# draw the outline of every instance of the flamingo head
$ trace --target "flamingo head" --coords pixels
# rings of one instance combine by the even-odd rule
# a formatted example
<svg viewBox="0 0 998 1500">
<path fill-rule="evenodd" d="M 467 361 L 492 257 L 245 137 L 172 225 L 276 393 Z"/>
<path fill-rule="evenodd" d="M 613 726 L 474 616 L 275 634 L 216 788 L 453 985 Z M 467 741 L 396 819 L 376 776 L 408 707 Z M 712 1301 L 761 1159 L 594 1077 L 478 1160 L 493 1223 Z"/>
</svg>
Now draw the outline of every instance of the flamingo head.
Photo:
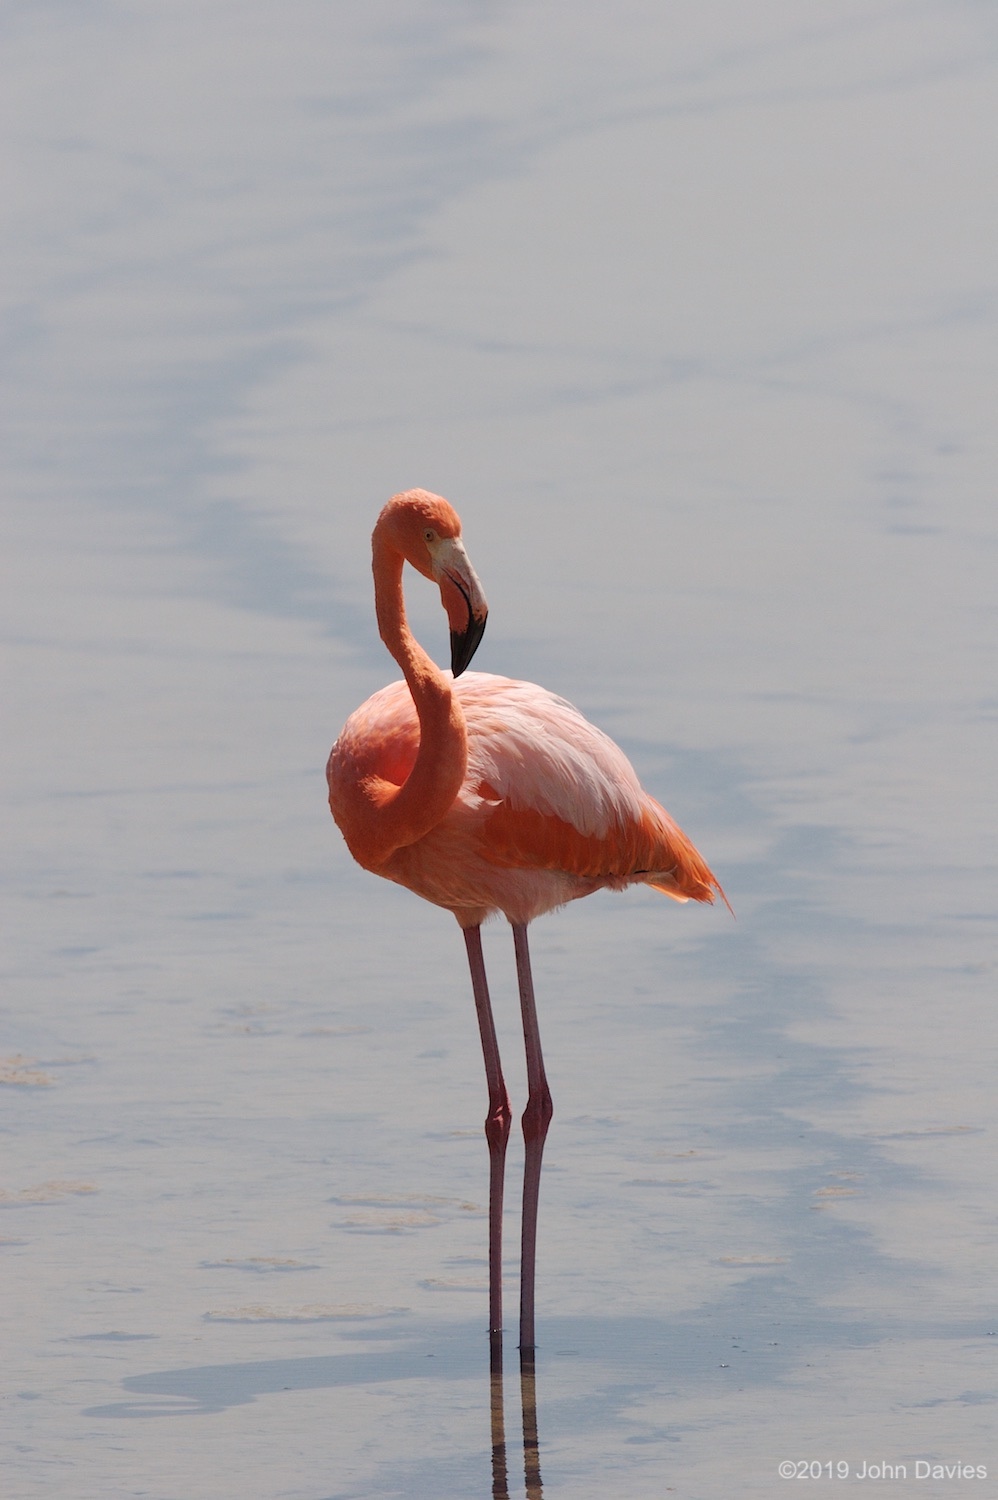
<svg viewBox="0 0 998 1500">
<path fill-rule="evenodd" d="M 377 525 L 388 532 L 396 548 L 417 571 L 438 585 L 450 627 L 452 674 L 457 677 L 468 667 L 484 634 L 488 609 L 481 585 L 463 544 L 460 519 L 451 505 L 441 497 L 422 490 L 414 490 L 392 497 L 382 512 Z"/>
</svg>

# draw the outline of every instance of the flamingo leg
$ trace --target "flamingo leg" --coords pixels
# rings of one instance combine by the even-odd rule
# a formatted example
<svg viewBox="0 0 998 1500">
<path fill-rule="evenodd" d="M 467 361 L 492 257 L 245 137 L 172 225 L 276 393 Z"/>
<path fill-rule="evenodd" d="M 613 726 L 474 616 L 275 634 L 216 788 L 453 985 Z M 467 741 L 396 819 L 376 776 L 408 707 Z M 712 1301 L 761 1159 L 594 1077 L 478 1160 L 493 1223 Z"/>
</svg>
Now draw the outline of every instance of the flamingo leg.
<svg viewBox="0 0 998 1500">
<path fill-rule="evenodd" d="M 528 1091 L 528 1101 L 522 1119 L 525 1148 L 520 1280 L 520 1352 L 534 1350 L 534 1306 L 537 1218 L 543 1147 L 554 1109 L 543 1064 L 525 924 L 512 924 L 525 1044 Z"/>
<path fill-rule="evenodd" d="M 490 1331 L 495 1355 L 502 1328 L 502 1227 L 505 1155 L 511 1123 L 511 1107 L 503 1076 L 483 957 L 480 926 L 472 926 L 464 931 L 481 1038 L 489 1100 L 485 1129 L 490 1159 L 489 1229 L 490 1304 Z"/>
</svg>

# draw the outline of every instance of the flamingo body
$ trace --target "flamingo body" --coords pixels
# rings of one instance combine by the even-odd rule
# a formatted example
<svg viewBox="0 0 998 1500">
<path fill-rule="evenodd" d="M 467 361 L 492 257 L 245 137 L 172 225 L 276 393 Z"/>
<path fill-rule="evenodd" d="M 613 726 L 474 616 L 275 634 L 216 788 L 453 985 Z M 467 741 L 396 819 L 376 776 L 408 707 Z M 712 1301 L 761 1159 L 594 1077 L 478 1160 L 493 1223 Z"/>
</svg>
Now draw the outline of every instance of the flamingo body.
<svg viewBox="0 0 998 1500">
<path fill-rule="evenodd" d="M 363 838 L 349 837 L 351 803 L 372 780 L 402 787 L 413 769 L 420 746 L 420 726 L 407 683 L 396 681 L 375 694 L 351 716 L 332 750 L 327 769 L 331 808 L 358 862 L 454 913 L 462 928 L 472 927 L 499 911 L 512 923 L 527 923 L 548 910 L 604 887 L 619 889 L 639 881 L 679 900 L 712 900 L 716 881 L 697 851 L 661 805 L 644 792 L 629 761 L 617 745 L 567 701 L 534 684 L 472 671 L 453 681 L 453 692 L 468 729 L 466 773 L 449 810 L 423 837 L 380 858 L 370 857 Z"/>
<path fill-rule="evenodd" d="M 527 926 L 538 914 L 599 889 L 644 883 L 680 901 L 710 902 L 723 892 L 702 857 L 660 804 L 643 791 L 624 753 L 570 704 L 534 684 L 465 671 L 486 628 L 487 604 L 461 539 L 460 518 L 445 499 L 417 489 L 393 497 L 381 512 L 372 537 L 376 611 L 380 635 L 405 676 L 370 697 L 349 719 L 331 752 L 327 768 L 330 808 L 357 862 L 453 913 L 464 930 L 490 1100 L 485 1129 L 490 1155 L 489 1296 L 493 1359 L 501 1367 L 502 1272 L 501 1261 L 505 1153 L 511 1120 L 482 952 L 480 923 L 499 911 L 512 923 L 525 1046 L 528 1100 L 522 1119 L 525 1146 L 520 1275 L 520 1349 L 532 1359 L 537 1216 L 542 1154 L 553 1107 L 543 1063 L 527 941 Z M 451 630 L 452 673 L 442 672 L 412 635 L 406 619 L 402 583 L 404 562 L 438 585 Z"/>
</svg>

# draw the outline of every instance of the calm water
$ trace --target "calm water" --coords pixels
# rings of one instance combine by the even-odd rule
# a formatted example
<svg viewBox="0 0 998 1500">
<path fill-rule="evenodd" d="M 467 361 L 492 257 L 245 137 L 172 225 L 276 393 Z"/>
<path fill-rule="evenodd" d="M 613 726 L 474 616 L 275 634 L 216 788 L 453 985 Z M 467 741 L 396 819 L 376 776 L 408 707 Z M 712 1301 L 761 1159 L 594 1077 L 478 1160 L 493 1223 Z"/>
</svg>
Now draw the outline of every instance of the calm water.
<svg viewBox="0 0 998 1500">
<path fill-rule="evenodd" d="M 536 1496 L 632 1500 L 781 1494 L 778 1463 L 805 1460 L 919 1496 L 986 1495 L 996 1485 L 995 688 L 998 21 L 991 5 L 951 0 L 496 5 L 149 2 L 139 6 L 9 5 L 1 23 L 5 148 L 3 617 L 5 650 L 1 1248 L 4 1283 L 3 1493 L 19 1500 Z M 451 918 L 354 868 L 325 810 L 322 767 L 349 710 L 395 673 L 373 630 L 367 537 L 386 496 L 415 484 L 453 499 L 493 612 L 476 665 L 560 690 L 611 732 L 711 861 L 738 912 L 677 908 L 650 893 L 591 897 L 534 927 L 535 976 L 556 1114 L 546 1156 L 538 1272 L 537 1451 L 523 1467 L 520 1377 L 510 1335 L 502 1409 L 487 1366 L 485 1089 L 461 941 Z M 485 937 L 515 1106 L 524 1099 L 510 942 L 498 924 Z M 418 579 L 409 591 L 418 633 L 442 657 L 447 627 Z M 988 1476 L 932 1477 L 932 1465 L 984 1467 Z"/>
</svg>

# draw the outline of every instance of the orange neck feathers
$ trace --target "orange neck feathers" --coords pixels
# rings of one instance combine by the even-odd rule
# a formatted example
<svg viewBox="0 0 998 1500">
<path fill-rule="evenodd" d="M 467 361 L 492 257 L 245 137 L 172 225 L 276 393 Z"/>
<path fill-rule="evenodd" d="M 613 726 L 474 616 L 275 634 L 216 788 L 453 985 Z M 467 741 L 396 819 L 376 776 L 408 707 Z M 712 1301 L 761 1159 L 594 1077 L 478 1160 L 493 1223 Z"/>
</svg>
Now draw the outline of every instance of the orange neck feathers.
<svg viewBox="0 0 998 1500">
<path fill-rule="evenodd" d="M 404 556 L 380 520 L 373 536 L 373 566 L 377 620 L 382 639 L 403 672 L 411 694 L 420 725 L 420 746 L 413 768 L 402 787 L 373 774 L 365 778 L 359 789 L 361 794 L 351 811 L 349 830 L 344 830 L 352 853 L 365 868 L 378 869 L 398 849 L 418 841 L 440 822 L 452 805 L 463 783 L 467 764 L 467 732 L 463 714 L 452 691 L 452 685 L 413 636 L 406 618 L 402 581 Z"/>
</svg>

